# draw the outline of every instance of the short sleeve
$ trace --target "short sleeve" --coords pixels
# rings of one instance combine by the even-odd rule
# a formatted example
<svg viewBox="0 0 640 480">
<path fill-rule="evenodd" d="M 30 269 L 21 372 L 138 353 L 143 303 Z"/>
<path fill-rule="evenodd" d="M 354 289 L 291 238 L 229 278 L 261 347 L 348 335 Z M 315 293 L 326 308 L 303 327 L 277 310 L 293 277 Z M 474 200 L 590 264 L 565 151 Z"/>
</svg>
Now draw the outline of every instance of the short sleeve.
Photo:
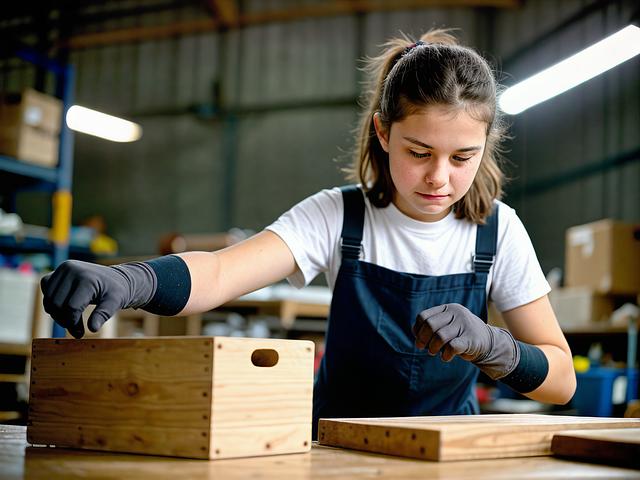
<svg viewBox="0 0 640 480">
<path fill-rule="evenodd" d="M 499 222 L 503 227 L 499 227 L 499 236 L 490 295 L 498 310 L 502 312 L 527 304 L 549 293 L 550 287 L 543 273 L 530 238 L 523 224 L 513 208 L 501 203 Z"/>
<path fill-rule="evenodd" d="M 308 284 L 319 274 L 327 271 L 331 262 L 337 240 L 340 234 L 343 214 L 343 203 L 341 191 L 337 188 L 329 190 L 323 190 L 303 200 L 281 216 L 272 224 L 265 228 L 279 236 L 287 245 L 295 258 L 299 271 L 287 279 L 293 286 L 300 288 Z"/>
</svg>

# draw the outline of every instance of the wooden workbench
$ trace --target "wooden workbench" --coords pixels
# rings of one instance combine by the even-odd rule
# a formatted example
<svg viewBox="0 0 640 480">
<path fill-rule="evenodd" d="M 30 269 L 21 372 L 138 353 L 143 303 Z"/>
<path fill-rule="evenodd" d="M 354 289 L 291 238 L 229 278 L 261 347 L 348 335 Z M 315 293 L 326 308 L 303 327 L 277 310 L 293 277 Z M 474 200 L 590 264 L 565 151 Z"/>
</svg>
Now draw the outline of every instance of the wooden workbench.
<svg viewBox="0 0 640 480">
<path fill-rule="evenodd" d="M 580 478 L 639 479 L 640 472 L 635 470 L 568 461 L 550 457 L 537 457 L 439 463 L 378 455 L 314 445 L 310 453 L 214 461 L 177 459 L 164 457 L 118 454 L 28 446 L 26 442 L 26 427 L 0 425 L 0 479 L 43 479 L 47 480 L 89 478 L 111 479 L 136 478 L 163 479 L 204 478 L 237 479 L 255 478 L 268 479 L 308 479 L 312 478 L 347 479 L 382 477 L 413 480 L 430 478 L 447 479 L 512 479 L 516 478 L 539 479 L 575 479 Z"/>
</svg>

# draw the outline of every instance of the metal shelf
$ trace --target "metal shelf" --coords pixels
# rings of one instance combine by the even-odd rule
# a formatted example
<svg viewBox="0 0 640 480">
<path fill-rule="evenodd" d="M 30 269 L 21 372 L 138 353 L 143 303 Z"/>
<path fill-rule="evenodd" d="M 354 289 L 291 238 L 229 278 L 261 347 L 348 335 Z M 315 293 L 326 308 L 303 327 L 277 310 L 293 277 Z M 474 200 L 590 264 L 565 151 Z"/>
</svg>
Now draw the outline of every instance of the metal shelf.
<svg viewBox="0 0 640 480">
<path fill-rule="evenodd" d="M 17 238 L 10 235 L 0 235 L 0 252 L 17 254 L 22 253 L 43 253 L 52 254 L 55 248 L 54 244 L 49 240 L 44 238 L 32 237 Z M 95 261 L 97 256 L 88 247 L 84 247 L 69 245 L 69 258 Z"/>
<path fill-rule="evenodd" d="M 0 171 L 11 172 L 9 173 L 30 179 L 35 179 L 49 183 L 51 183 L 53 187 L 58 179 L 58 173 L 57 169 L 53 168 L 35 165 L 20 161 L 10 157 L 0 156 Z"/>
<path fill-rule="evenodd" d="M 0 252 L 22 253 L 39 252 L 50 254 L 52 263 L 55 268 L 68 258 L 71 250 L 68 243 L 71 218 L 73 153 L 73 135 L 65 122 L 66 113 L 73 103 L 75 71 L 73 66 L 60 63 L 28 47 L 13 52 L 14 56 L 28 62 L 41 67 L 55 74 L 55 96 L 61 100 L 63 104 L 58 151 L 58 164 L 55 168 L 26 163 L 7 156 L 0 156 L 0 193 L 6 196 L 5 200 L 11 212 L 16 208 L 16 194 L 23 189 L 40 189 L 50 191 L 52 195 L 51 233 L 53 242 L 48 239 L 38 238 L 17 239 L 10 236 L 0 237 Z M 64 337 L 64 329 L 54 324 L 53 337 Z M 90 249 L 76 249 L 76 258 L 86 256 Z M 96 258 L 92 253 L 89 258 Z"/>
</svg>

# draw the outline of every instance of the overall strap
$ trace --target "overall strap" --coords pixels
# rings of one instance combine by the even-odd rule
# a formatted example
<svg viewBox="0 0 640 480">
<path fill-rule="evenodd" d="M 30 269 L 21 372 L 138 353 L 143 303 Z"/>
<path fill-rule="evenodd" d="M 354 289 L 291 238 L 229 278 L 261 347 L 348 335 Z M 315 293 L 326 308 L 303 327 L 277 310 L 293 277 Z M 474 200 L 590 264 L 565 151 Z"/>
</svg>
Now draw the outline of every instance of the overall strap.
<svg viewBox="0 0 640 480">
<path fill-rule="evenodd" d="M 365 204 L 363 194 L 360 188 L 356 185 L 348 185 L 341 188 L 344 206 L 343 225 L 341 236 L 341 250 L 342 258 L 354 259 L 357 260 L 360 256 L 364 222 Z"/>
<path fill-rule="evenodd" d="M 488 273 L 494 261 L 497 247 L 498 217 L 498 206 L 496 203 L 492 212 L 484 225 L 477 225 L 476 249 L 473 258 L 473 265 L 475 273 Z"/>
</svg>

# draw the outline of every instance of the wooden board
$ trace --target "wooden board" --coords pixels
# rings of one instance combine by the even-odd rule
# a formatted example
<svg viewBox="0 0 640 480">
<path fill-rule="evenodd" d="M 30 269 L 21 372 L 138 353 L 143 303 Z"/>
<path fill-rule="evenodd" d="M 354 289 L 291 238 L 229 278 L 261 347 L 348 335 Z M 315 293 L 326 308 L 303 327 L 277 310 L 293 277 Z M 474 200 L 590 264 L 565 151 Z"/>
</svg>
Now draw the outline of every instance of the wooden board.
<svg viewBox="0 0 640 480">
<path fill-rule="evenodd" d="M 570 430 L 640 427 L 640 419 L 628 419 L 520 414 L 490 415 L 342 419 L 320 419 L 318 439 L 321 444 L 400 456 L 439 461 L 518 457 L 526 456 L 551 455 L 551 439 L 556 432 Z"/>
<path fill-rule="evenodd" d="M 582 430 L 560 433 L 553 436 L 551 447 L 552 452 L 557 455 L 615 465 L 631 466 L 635 468 L 640 468 L 640 428 L 628 428 L 626 429 L 609 429 L 592 431 L 588 430 Z"/>
</svg>

